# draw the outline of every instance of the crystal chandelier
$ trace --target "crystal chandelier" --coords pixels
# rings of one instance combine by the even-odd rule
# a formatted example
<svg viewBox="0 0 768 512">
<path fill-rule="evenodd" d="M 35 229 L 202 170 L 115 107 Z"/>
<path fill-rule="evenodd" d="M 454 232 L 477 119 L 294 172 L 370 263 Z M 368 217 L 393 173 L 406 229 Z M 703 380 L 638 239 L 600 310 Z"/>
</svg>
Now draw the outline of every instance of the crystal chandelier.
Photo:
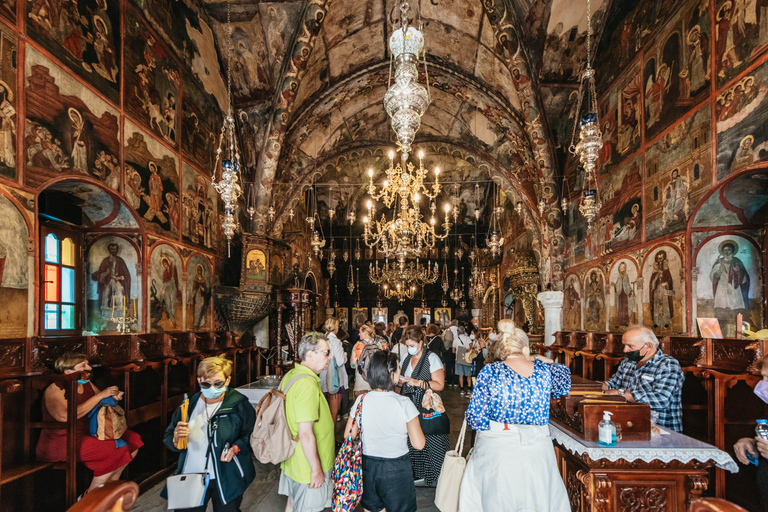
<svg viewBox="0 0 768 512">
<path fill-rule="evenodd" d="M 212 176 L 212 183 L 224 203 L 223 207 L 224 213 L 222 224 L 222 230 L 227 239 L 228 249 L 228 256 L 230 241 L 238 227 L 237 214 L 238 200 L 242 194 L 240 183 L 240 156 L 235 128 L 235 123 L 232 111 L 231 80 L 232 45 L 231 4 L 227 2 L 227 32 L 228 36 L 227 59 L 227 115 L 222 126 Z M 219 182 L 215 181 L 219 174 Z"/>
<path fill-rule="evenodd" d="M 407 0 L 401 0 L 399 25 L 389 39 L 389 46 L 395 69 L 394 84 L 392 84 L 392 76 L 391 65 L 387 91 L 384 97 L 384 106 L 392 120 L 391 125 L 396 134 L 403 153 L 403 162 L 407 161 L 415 135 L 420 127 L 422 116 L 430 104 L 429 85 L 424 48 L 424 38 L 420 28 L 409 26 L 409 4 Z M 418 64 L 420 53 L 423 58 L 427 89 L 418 83 Z"/>
<path fill-rule="evenodd" d="M 387 283 L 383 285 L 385 298 L 389 300 L 396 299 L 400 302 L 407 300 L 413 299 L 416 289 L 416 285 L 408 285 L 407 283 L 399 282 L 391 284 Z"/>
<path fill-rule="evenodd" d="M 394 257 L 402 269 L 408 257 L 418 257 L 424 248 L 428 250 L 434 247 L 436 241 L 446 239 L 451 225 L 449 217 L 450 205 L 445 205 L 444 235 L 438 235 L 435 231 L 436 222 L 434 215 L 436 208 L 434 201 L 441 189 L 438 179 L 440 172 L 439 168 L 435 168 L 435 181 L 429 189 L 424 181 L 428 171 L 423 167 L 423 153 L 419 151 L 419 168 L 410 163 L 394 164 L 394 152 L 389 152 L 390 164 L 381 191 L 377 191 L 373 183 L 373 169 L 369 170 L 369 183 L 368 192 L 373 200 L 382 200 L 387 208 L 396 207 L 394 218 L 388 221 L 383 213 L 380 220 L 374 220 L 373 202 L 367 201 L 368 215 L 363 218 L 364 227 L 363 240 L 367 246 L 372 248 L 377 246 L 386 258 Z M 431 201 L 430 208 L 433 216 L 428 223 L 422 221 L 419 205 L 421 194 Z"/>
<path fill-rule="evenodd" d="M 370 262 L 369 271 L 369 278 L 373 284 L 399 283 L 413 283 L 423 286 L 427 284 L 435 283 L 440 275 L 437 261 L 433 267 L 429 261 L 426 266 L 419 265 L 418 260 L 407 263 L 404 268 L 393 265 L 390 266 L 388 259 L 381 268 L 377 259 L 375 266 Z"/>
<path fill-rule="evenodd" d="M 577 119 L 574 125 L 569 151 L 576 157 L 585 171 L 584 184 L 579 211 L 591 228 L 602 206 L 597 193 L 597 175 L 596 171 L 599 152 L 603 144 L 602 135 L 599 128 L 599 113 L 595 88 L 595 73 L 591 65 L 591 37 L 592 33 L 591 20 L 591 2 L 587 0 L 587 37 L 586 41 L 587 51 L 586 67 L 581 77 L 577 99 Z M 581 117 L 582 101 L 586 110 L 585 114 Z M 578 143 L 576 143 L 576 130 L 580 126 Z"/>
</svg>

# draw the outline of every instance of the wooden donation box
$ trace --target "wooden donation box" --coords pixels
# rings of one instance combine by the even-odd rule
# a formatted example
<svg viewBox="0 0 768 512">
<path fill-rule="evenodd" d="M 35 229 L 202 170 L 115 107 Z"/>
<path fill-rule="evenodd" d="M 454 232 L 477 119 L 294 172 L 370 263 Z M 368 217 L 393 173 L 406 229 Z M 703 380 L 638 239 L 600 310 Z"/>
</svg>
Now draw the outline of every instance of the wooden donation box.
<svg viewBox="0 0 768 512">
<path fill-rule="evenodd" d="M 738 469 L 732 457 L 713 446 L 661 427 L 650 428 L 650 407 L 646 404 L 629 403 L 622 396 L 601 394 L 600 383 L 591 382 L 574 376 L 571 393 L 551 403 L 550 428 L 560 471 L 568 493 L 572 511 L 618 511 L 685 512 L 691 500 L 700 497 L 707 489 L 710 469 L 715 465 L 735 473 Z M 621 427 L 621 439 L 616 446 L 608 447 L 598 444 L 598 425 L 605 410 L 613 412 L 612 422 Z"/>
</svg>

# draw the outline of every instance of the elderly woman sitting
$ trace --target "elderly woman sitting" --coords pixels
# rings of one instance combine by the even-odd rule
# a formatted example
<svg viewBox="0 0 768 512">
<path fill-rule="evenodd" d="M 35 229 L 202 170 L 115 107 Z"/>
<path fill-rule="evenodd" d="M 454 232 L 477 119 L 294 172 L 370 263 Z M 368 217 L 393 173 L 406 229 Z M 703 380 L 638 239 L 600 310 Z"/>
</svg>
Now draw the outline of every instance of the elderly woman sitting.
<svg viewBox="0 0 768 512">
<path fill-rule="evenodd" d="M 121 394 L 116 386 L 109 387 L 102 391 L 90 382 L 90 373 L 92 369 L 85 354 L 66 354 L 55 361 L 55 371 L 60 374 L 71 374 L 77 372 L 88 372 L 86 377 L 78 381 L 76 401 L 77 405 L 78 459 L 95 473 L 87 492 L 107 482 L 117 480 L 129 462 L 133 460 L 143 443 L 139 435 L 129 430 L 124 431 L 122 439 L 125 443 L 117 443 L 113 440 L 100 440 L 90 435 L 90 431 L 88 413 L 100 403 L 102 399 L 109 398 L 121 399 Z M 67 457 L 67 433 L 65 425 L 55 429 L 50 428 L 42 429 L 36 449 L 37 459 L 41 461 L 65 461 Z M 67 396 L 61 383 L 53 382 L 44 392 L 42 407 L 42 418 L 44 422 L 56 421 L 66 424 L 68 402 L 72 397 Z"/>
</svg>

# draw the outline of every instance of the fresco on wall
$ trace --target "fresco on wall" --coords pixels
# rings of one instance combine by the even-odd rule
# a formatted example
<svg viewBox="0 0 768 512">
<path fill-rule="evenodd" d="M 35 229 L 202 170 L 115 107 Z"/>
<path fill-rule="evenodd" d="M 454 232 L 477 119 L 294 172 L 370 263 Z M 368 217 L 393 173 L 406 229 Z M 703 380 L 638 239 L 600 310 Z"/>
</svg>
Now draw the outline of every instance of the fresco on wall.
<svg viewBox="0 0 768 512">
<path fill-rule="evenodd" d="M 76 1 L 52 0 L 45 2 L 27 0 L 27 34 L 83 79 L 92 85 L 114 103 L 119 104 L 120 56 L 120 12 L 118 0 L 80 0 Z"/>
<path fill-rule="evenodd" d="M 248 279 L 259 280 L 266 280 L 267 267 L 266 266 L 266 257 L 264 252 L 255 248 L 249 252 L 246 257 L 246 276 Z"/>
<path fill-rule="evenodd" d="M 689 109 L 701 101 L 708 94 L 711 77 L 709 52 L 710 38 L 709 4 L 705 2 L 695 2 L 678 12 L 655 38 L 655 44 L 645 52 L 645 60 L 643 76 L 646 140 L 650 139 L 662 131 Z"/>
<path fill-rule="evenodd" d="M 181 234 L 185 241 L 210 249 L 215 249 L 217 244 L 217 200 L 218 196 L 211 182 L 185 162 L 182 165 L 181 223 Z"/>
<path fill-rule="evenodd" d="M 601 331 L 605 330 L 606 308 L 606 293 L 603 273 L 599 270 L 595 269 L 591 269 L 585 274 L 584 287 L 584 329 L 591 330 Z"/>
<path fill-rule="evenodd" d="M 564 329 L 571 330 L 582 330 L 582 310 L 581 283 L 577 275 L 572 274 L 567 277 L 565 281 L 563 305 L 563 323 Z"/>
<path fill-rule="evenodd" d="M 751 171 L 747 171 L 736 177 L 723 186 L 722 193 L 715 191 L 700 205 L 692 224 L 693 228 L 704 227 L 740 226 L 749 225 L 762 226 L 768 223 L 768 173 L 764 168 Z"/>
<path fill-rule="evenodd" d="M 152 250 L 148 274 L 148 296 L 150 328 L 151 332 L 173 331 L 182 329 L 182 286 L 181 275 L 182 269 L 181 260 L 177 252 L 170 246 L 166 244 L 158 244 Z"/>
<path fill-rule="evenodd" d="M 221 113 L 212 97 L 201 89 L 193 79 L 185 78 L 183 82 L 182 117 L 182 135 L 181 139 L 182 155 L 201 169 L 210 177 L 215 161 L 216 150 L 218 146 L 221 127 L 223 122 Z"/>
<path fill-rule="evenodd" d="M 16 25 L 16 0 L 4 0 L 0 5 L 0 16 L 8 20 L 12 25 Z"/>
<path fill-rule="evenodd" d="M 633 259 L 623 258 L 614 263 L 611 269 L 609 277 L 609 330 L 615 332 L 623 332 L 630 326 L 638 324 L 638 311 L 639 301 L 637 300 L 639 291 L 637 282 L 638 274 L 638 268 Z"/>
<path fill-rule="evenodd" d="M 728 81 L 737 75 L 768 49 L 768 3 L 763 0 L 749 0 L 745 1 L 733 0 L 715 0 L 715 59 L 717 74 L 717 85 L 718 89 L 725 85 Z"/>
<path fill-rule="evenodd" d="M 146 128 L 172 146 L 176 146 L 178 141 L 179 106 L 181 73 L 177 61 L 171 57 L 170 51 L 164 45 L 145 24 L 138 12 L 128 7 L 125 11 L 125 47 L 134 50 L 125 52 L 125 68 L 124 103 L 126 113 L 136 118 L 142 127 Z"/>
<path fill-rule="evenodd" d="M 260 16 L 258 11 L 251 20 L 242 22 L 235 22 L 231 23 L 232 59 L 230 64 L 232 75 L 232 92 L 235 100 L 239 102 L 251 102 L 265 100 L 272 86 L 272 71 L 268 57 L 273 57 L 267 50 Z M 214 23 L 213 28 L 218 41 L 226 41 L 230 38 L 226 23 Z M 227 51 L 221 53 L 222 66 L 226 68 L 228 64 Z"/>
<path fill-rule="evenodd" d="M 681 333 L 686 330 L 685 315 L 685 304 L 684 277 L 681 258 L 677 250 L 669 246 L 664 245 L 655 249 L 647 254 L 642 267 L 643 289 L 642 317 L 644 325 L 653 329 L 655 333 Z"/>
<path fill-rule="evenodd" d="M 0 176 L 16 179 L 17 172 L 16 129 L 18 118 L 16 114 L 17 96 L 16 92 L 17 60 L 17 46 L 15 36 L 2 25 L 0 25 Z M 0 6 L 0 13 L 4 12 Z"/>
<path fill-rule="evenodd" d="M 137 318 L 135 322 L 129 324 L 130 330 L 137 331 L 141 329 L 141 313 L 142 309 L 140 273 L 136 272 L 140 264 L 137 250 L 129 241 L 120 237 L 108 236 L 97 239 L 88 249 L 86 259 L 87 264 L 85 284 L 86 292 L 86 315 L 85 330 L 96 333 L 106 331 L 118 331 L 118 317 L 124 316 Z"/>
<path fill-rule="evenodd" d="M 3 221 L 0 225 L 0 304 L 4 305 L 0 310 L 0 337 L 5 338 L 27 336 L 28 302 L 28 289 L 29 285 L 27 244 L 29 235 L 29 230 L 22 214 L 10 200 L 0 193 L 0 217 Z"/>
<path fill-rule="evenodd" d="M 744 169 L 757 162 L 765 160 L 768 156 L 768 122 L 765 117 L 768 113 L 768 64 L 765 63 L 756 68 L 718 96 L 716 105 L 717 127 L 717 175 L 718 181 L 737 171 Z"/>
<path fill-rule="evenodd" d="M 762 256 L 759 251 L 747 238 L 733 234 L 729 234 L 711 238 L 699 248 L 696 257 L 696 266 L 699 270 L 695 293 L 697 304 L 696 317 L 717 318 L 724 336 L 734 338 L 736 330 L 736 315 L 742 314 L 744 321 L 749 322 L 753 330 L 759 330 L 763 325 L 762 302 L 762 289 L 763 291 L 761 260 Z"/>
<path fill-rule="evenodd" d="M 685 228 L 691 211 L 698 201 L 711 186 L 711 171 L 710 106 L 706 105 L 693 115 L 678 124 L 646 150 L 645 165 L 645 223 L 646 240 L 651 240 L 672 232 Z"/>
<path fill-rule="evenodd" d="M 544 81 L 552 81 L 577 80 L 586 59 L 587 13 L 585 9 L 574 9 L 571 0 L 553 0 L 549 18 L 539 78 Z M 605 19 L 608 1 L 599 0 L 592 3 L 592 33 L 600 33 Z"/>
<path fill-rule="evenodd" d="M 26 184 L 35 187 L 50 179 L 64 175 L 89 176 L 97 179 L 114 190 L 118 190 L 120 179 L 118 113 L 96 95 L 83 87 L 73 78 L 29 46 L 26 52 L 26 128 L 24 142 L 27 170 L 25 177 Z"/>
<path fill-rule="evenodd" d="M 191 257 L 187 263 L 187 282 L 186 286 L 187 300 L 186 302 L 187 310 L 186 316 L 188 329 L 196 331 L 206 330 L 212 328 L 212 321 L 211 308 L 212 304 L 211 295 L 211 269 L 209 263 L 203 256 L 196 254 Z"/>
<path fill-rule="evenodd" d="M 141 217 L 145 227 L 153 232 L 167 236 L 176 237 L 180 228 L 179 185 L 179 171 L 177 159 L 174 154 L 127 119 L 123 130 L 126 143 L 124 151 L 125 167 L 125 198 Z"/>
<path fill-rule="evenodd" d="M 238 110 L 236 114 L 236 118 L 242 153 L 242 163 L 246 170 L 251 171 L 255 171 L 264 138 L 269 116 L 272 110 L 271 105 L 266 103 L 246 109 Z"/>
<path fill-rule="evenodd" d="M 598 227 L 598 235 L 593 242 L 591 252 L 592 256 L 620 251 L 639 244 L 642 239 L 642 195 L 641 156 L 639 155 L 624 164 L 601 182 L 599 192 L 602 199 L 602 205 Z"/>
<path fill-rule="evenodd" d="M 642 79 L 638 64 L 631 67 L 617 82 L 604 97 L 599 105 L 600 112 L 601 130 L 603 137 L 603 145 L 599 152 L 600 171 L 603 175 L 608 173 L 639 148 L 641 139 L 641 114 L 643 94 Z M 583 189 L 583 184 L 579 184 L 575 189 L 579 190 Z"/>
<path fill-rule="evenodd" d="M 271 258 L 271 267 L 270 278 L 272 283 L 277 284 L 281 284 L 284 279 L 284 266 L 283 257 L 279 254 L 272 253 Z"/>
</svg>

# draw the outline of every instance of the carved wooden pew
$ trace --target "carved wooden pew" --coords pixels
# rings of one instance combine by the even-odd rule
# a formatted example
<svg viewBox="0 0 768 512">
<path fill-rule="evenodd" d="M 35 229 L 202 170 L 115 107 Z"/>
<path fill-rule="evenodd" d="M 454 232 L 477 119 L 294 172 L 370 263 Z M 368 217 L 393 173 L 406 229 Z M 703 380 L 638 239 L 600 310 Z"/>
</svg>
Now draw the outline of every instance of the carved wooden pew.
<svg viewBox="0 0 768 512">
<path fill-rule="evenodd" d="M 735 504 L 719 498 L 700 498 L 702 499 L 693 500 L 689 508 L 689 512 L 747 512 L 747 510 Z"/>
<path fill-rule="evenodd" d="M 622 334 L 618 333 L 603 333 L 600 335 L 603 339 L 600 354 L 596 355 L 595 360 L 603 360 L 602 377 L 594 377 L 599 380 L 608 380 L 612 375 L 624 356 L 622 340 Z"/>
<path fill-rule="evenodd" d="M 566 347 L 570 340 L 570 331 L 557 331 L 554 335 L 556 340 L 548 348 L 552 355 L 552 359 L 557 363 L 564 364 L 564 358 L 563 349 Z"/>
<path fill-rule="evenodd" d="M 139 493 L 139 487 L 135 482 L 115 481 L 100 486 L 90 492 L 79 501 L 69 508 L 67 512 L 121 512 L 130 510 L 137 500 Z"/>
<path fill-rule="evenodd" d="M 584 344 L 581 349 L 576 352 L 576 356 L 581 358 L 581 365 L 582 369 L 581 376 L 591 380 L 595 378 L 593 370 L 593 364 L 597 356 L 601 353 L 606 342 L 606 336 L 610 333 L 589 332 L 583 333 Z M 600 370 L 600 374 L 604 373 Z"/>
</svg>

